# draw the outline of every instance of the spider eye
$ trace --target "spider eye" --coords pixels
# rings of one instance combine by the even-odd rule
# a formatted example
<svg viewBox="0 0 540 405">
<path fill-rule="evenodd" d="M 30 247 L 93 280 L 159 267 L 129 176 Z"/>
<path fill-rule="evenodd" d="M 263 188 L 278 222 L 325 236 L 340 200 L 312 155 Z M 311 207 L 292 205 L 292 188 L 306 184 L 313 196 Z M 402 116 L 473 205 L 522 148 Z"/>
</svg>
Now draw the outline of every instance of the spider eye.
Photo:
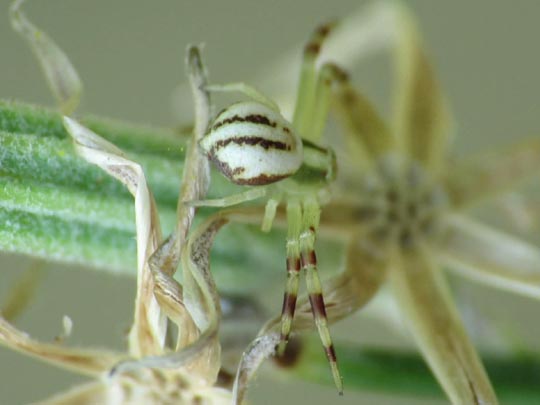
<svg viewBox="0 0 540 405">
<path fill-rule="evenodd" d="M 302 143 L 293 130 L 290 123 L 277 112 L 259 102 L 249 101 L 234 104 L 222 111 L 213 122 L 209 132 L 200 142 L 200 147 L 221 173 L 234 183 L 244 185 L 264 185 L 272 183 L 293 175 L 299 168 L 302 162 Z"/>
</svg>

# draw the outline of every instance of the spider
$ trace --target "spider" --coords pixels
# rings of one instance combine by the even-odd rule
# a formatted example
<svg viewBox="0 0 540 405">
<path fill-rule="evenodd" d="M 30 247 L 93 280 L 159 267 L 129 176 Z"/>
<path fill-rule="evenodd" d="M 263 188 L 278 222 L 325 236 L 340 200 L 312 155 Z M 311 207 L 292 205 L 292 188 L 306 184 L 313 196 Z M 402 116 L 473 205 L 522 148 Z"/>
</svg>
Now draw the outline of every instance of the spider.
<svg viewBox="0 0 540 405">
<path fill-rule="evenodd" d="M 215 92 L 227 92 L 236 91 L 248 96 L 251 100 L 234 103 L 217 114 L 208 131 L 199 143 L 201 150 L 222 174 L 234 184 L 254 186 L 244 192 L 218 199 L 193 201 L 188 204 L 195 206 L 225 207 L 264 197 L 268 198 L 262 223 L 262 231 L 270 231 L 279 203 L 285 200 L 288 228 L 286 247 L 287 255 L 286 261 L 287 277 L 281 315 L 280 339 L 277 350 L 277 354 L 283 354 L 290 334 L 295 311 L 301 270 L 305 273 L 307 287 L 312 313 L 338 390 L 341 395 L 343 388 L 335 351 L 330 334 L 314 245 L 319 224 L 321 210 L 320 205 L 329 199 L 328 185 L 335 179 L 336 161 L 334 152 L 317 144 L 322 135 L 329 106 L 329 91 L 337 68 L 329 63 L 316 67 L 317 57 L 325 39 L 336 24 L 328 23 L 315 30 L 304 49 L 296 106 L 292 122 L 288 122 L 281 114 L 278 106 L 258 90 L 244 83 L 231 83 L 220 85 L 208 86 L 207 90 Z"/>
</svg>

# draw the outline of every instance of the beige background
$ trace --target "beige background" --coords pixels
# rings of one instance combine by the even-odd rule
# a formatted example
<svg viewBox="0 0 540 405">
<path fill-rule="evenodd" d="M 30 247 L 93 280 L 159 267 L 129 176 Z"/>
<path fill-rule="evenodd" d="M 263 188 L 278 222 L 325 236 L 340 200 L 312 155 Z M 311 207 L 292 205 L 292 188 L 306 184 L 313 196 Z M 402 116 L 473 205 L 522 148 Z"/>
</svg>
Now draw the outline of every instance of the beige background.
<svg viewBox="0 0 540 405">
<path fill-rule="evenodd" d="M 71 58 L 84 81 L 86 89 L 82 111 L 140 122 L 170 126 L 178 124 L 171 107 L 171 93 L 183 80 L 183 51 L 188 43 L 206 42 L 205 55 L 214 82 L 252 79 L 261 68 L 303 41 L 317 23 L 355 11 L 361 1 L 219 1 L 49 0 L 30 2 L 26 9 L 29 16 L 55 39 Z M 497 143 L 510 142 L 513 138 L 540 133 L 539 28 L 540 2 L 532 0 L 512 2 L 487 0 L 472 2 L 462 0 L 453 2 L 409 1 L 418 18 L 433 60 L 456 116 L 458 128 L 457 151 L 464 153 Z M 122 348 L 122 336 L 129 324 L 133 292 L 133 280 L 93 274 L 52 263 L 31 309 L 18 321 L 20 327 L 43 339 L 50 339 L 59 333 L 61 316 L 68 313 L 76 323 L 72 343 Z M 0 97 L 52 106 L 52 100 L 33 57 L 23 42 L 10 29 L 7 17 L 8 0 L 0 0 Z M 14 404 L 38 400 L 82 379 L 0 348 L 0 404 Z M 405 399 L 348 392 L 344 398 L 337 398 L 333 390 L 299 383 L 276 383 L 261 375 L 253 392 L 257 403 L 354 403 L 405 404 Z M 464 285 L 461 289 L 465 305 L 472 304 L 482 316 L 500 319 L 508 328 L 518 328 L 530 305 L 527 300 Z M 388 84 L 384 60 L 379 60 L 356 67 L 355 79 L 384 110 Z M 337 326 L 352 340 L 376 340 L 391 333 L 383 326 L 359 317 Z M 29 262 L 25 259 L 3 256 L 1 260 L 0 303 L 5 296 L 11 281 Z M 435 403 L 408 399 L 410 404 Z M 530 336 L 539 336 L 537 331 L 528 331 Z M 349 332 L 358 324 L 357 334 Z"/>
</svg>

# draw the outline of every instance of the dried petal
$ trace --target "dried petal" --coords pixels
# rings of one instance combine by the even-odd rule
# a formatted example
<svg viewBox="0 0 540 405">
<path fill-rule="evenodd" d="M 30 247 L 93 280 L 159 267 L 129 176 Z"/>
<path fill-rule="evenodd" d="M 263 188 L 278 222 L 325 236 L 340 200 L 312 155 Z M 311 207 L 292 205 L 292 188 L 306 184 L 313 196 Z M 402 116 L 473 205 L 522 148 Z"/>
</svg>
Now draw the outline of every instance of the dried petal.
<svg viewBox="0 0 540 405">
<path fill-rule="evenodd" d="M 89 162 L 95 164 L 126 185 L 135 198 L 138 266 L 136 307 L 133 326 L 130 333 L 130 353 L 141 356 L 161 353 L 165 341 L 166 319 L 159 306 L 153 294 L 153 279 L 147 265 L 147 260 L 149 256 L 157 247 L 161 239 L 159 220 L 154 200 L 148 188 L 142 167 L 138 164 L 127 159 L 118 148 L 68 117 L 64 117 L 64 124 L 69 134 L 73 137 L 77 151 L 81 156 Z"/>
<path fill-rule="evenodd" d="M 69 115 L 75 110 L 78 105 L 82 91 L 82 83 L 75 69 L 64 52 L 56 45 L 54 41 L 36 27 L 29 21 L 21 10 L 21 7 L 25 0 L 17 0 L 12 5 L 10 11 L 10 18 L 13 29 L 23 36 L 25 40 L 29 43 L 33 51 L 36 56 L 45 75 L 47 82 L 59 105 L 60 109 L 63 114 Z"/>
<path fill-rule="evenodd" d="M 276 347 L 280 340 L 280 336 L 279 333 L 269 333 L 260 336 L 252 342 L 243 354 L 237 371 L 233 389 L 233 404 L 239 405 L 242 404 L 248 388 L 249 383 L 264 360 L 275 354 Z"/>
<path fill-rule="evenodd" d="M 454 216 L 447 221 L 447 231 L 444 239 L 441 243 L 438 256 L 450 269 L 457 270 L 463 275 L 477 281 L 491 285 L 501 289 L 510 291 L 536 298 L 540 298 L 540 249 L 516 238 L 462 217 Z"/>
<path fill-rule="evenodd" d="M 209 186 L 210 178 L 209 160 L 199 151 L 198 142 L 205 134 L 209 125 L 211 109 L 209 93 L 206 88 L 207 84 L 207 75 L 201 59 L 200 50 L 197 46 L 190 46 L 187 52 L 186 65 L 191 86 L 195 108 L 195 123 L 192 139 L 186 154 L 177 209 L 177 223 L 176 228 L 172 235 L 168 238 L 157 248 L 149 259 L 149 265 L 155 276 L 162 272 L 162 281 L 166 275 L 172 275 L 176 272 L 180 259 L 180 255 L 190 229 L 195 212 L 195 207 L 185 204 L 185 202 L 201 200 L 205 198 Z M 194 335 L 193 326 L 191 316 L 183 312 L 176 314 L 187 323 L 182 326 L 178 335 L 177 348 L 185 346 Z M 181 323 L 180 318 L 170 318 L 175 319 Z"/>
<path fill-rule="evenodd" d="M 432 68 L 422 48 L 422 44 L 413 19 L 402 5 L 395 5 L 397 32 L 396 54 L 397 62 L 397 82 L 395 107 L 396 121 L 396 135 L 400 141 L 404 142 L 405 149 L 411 157 L 437 173 L 442 167 L 448 142 L 449 130 L 449 113 L 438 83 Z"/>
<path fill-rule="evenodd" d="M 497 399 L 481 362 L 462 325 L 442 274 L 435 267 L 424 246 L 417 246 L 402 252 L 389 274 L 393 292 L 396 297 L 419 348 L 452 403 L 459 404 L 498 404 Z"/>
<path fill-rule="evenodd" d="M 196 340 L 199 335 L 199 330 L 193 321 L 183 302 L 183 291 L 182 287 L 175 279 L 164 272 L 157 270 L 152 270 L 154 278 L 154 294 L 161 308 L 171 321 L 177 325 L 178 329 L 178 335 L 176 351 Z"/>
<path fill-rule="evenodd" d="M 365 169 L 365 164 L 364 159 L 375 160 L 388 152 L 395 147 L 395 139 L 386 124 L 378 114 L 376 110 L 366 98 L 352 86 L 347 76 L 344 72 L 337 72 L 338 79 L 334 96 L 335 104 L 338 115 L 347 135 L 347 145 L 351 150 L 347 153 L 356 157 L 353 163 L 360 169 Z"/>
<path fill-rule="evenodd" d="M 4 345 L 19 352 L 82 374 L 93 376 L 97 376 L 107 371 L 124 356 L 111 352 L 99 350 L 89 350 L 65 347 L 57 344 L 43 343 L 33 339 L 23 332 L 19 330 L 0 317 L 0 344 Z"/>
<path fill-rule="evenodd" d="M 45 273 L 44 262 L 40 260 L 35 260 L 11 288 L 8 296 L 0 311 L 1 314 L 6 321 L 12 321 L 18 317 L 26 308 L 33 297 L 36 291 L 37 286 L 39 285 Z"/>
<path fill-rule="evenodd" d="M 220 347 L 217 338 L 218 328 L 221 314 L 219 296 L 209 266 L 209 256 L 214 236 L 227 221 L 219 215 L 210 218 L 198 227 L 190 237 L 182 252 L 182 263 L 184 284 L 183 301 L 193 321 L 201 333 L 193 341 L 176 352 L 155 356 L 149 356 L 138 360 L 128 361 L 118 364 L 110 374 L 114 375 L 147 367 L 172 368 L 189 367 L 208 380 L 211 385 L 215 382 L 219 368 Z M 165 287 L 170 291 L 175 288 L 173 283 Z M 175 294 L 179 294 L 178 288 Z M 163 277 L 164 273 L 158 276 Z"/>
<path fill-rule="evenodd" d="M 481 202 L 494 196 L 515 188 L 524 181 L 538 175 L 540 168 L 540 139 L 529 139 L 519 143 L 469 158 L 464 162 L 457 163 L 446 172 L 445 184 L 450 199 L 457 208 L 463 208 L 471 204 Z"/>
</svg>

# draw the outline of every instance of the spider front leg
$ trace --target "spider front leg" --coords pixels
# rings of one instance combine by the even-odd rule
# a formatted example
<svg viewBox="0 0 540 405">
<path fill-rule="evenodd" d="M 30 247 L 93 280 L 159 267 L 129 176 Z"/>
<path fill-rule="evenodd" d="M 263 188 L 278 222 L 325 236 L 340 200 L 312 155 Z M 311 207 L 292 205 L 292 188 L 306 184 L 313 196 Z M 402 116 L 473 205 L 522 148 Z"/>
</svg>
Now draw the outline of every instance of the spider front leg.
<svg viewBox="0 0 540 405">
<path fill-rule="evenodd" d="M 299 283 L 299 276 L 301 268 L 300 237 L 302 226 L 302 211 L 300 203 L 295 200 L 287 203 L 287 216 L 288 230 L 286 247 L 287 255 L 286 259 L 287 277 L 281 316 L 281 325 L 280 342 L 277 349 L 277 354 L 281 356 L 284 352 L 290 333 L 296 306 Z"/>
<path fill-rule="evenodd" d="M 220 198 L 203 200 L 187 201 L 186 205 L 194 207 L 228 207 L 257 199 L 263 197 L 267 194 L 267 188 L 254 188 L 247 190 L 243 192 Z"/>
<path fill-rule="evenodd" d="M 287 241 L 287 280 L 282 309 L 280 331 L 280 341 L 277 351 L 278 355 L 283 353 L 290 333 L 295 310 L 298 288 L 298 277 L 301 269 L 305 273 L 307 288 L 312 312 L 332 373 L 334 381 L 339 393 L 343 393 L 342 381 L 337 364 L 337 358 L 329 331 L 322 289 L 317 269 L 317 260 L 314 248 L 316 233 L 319 225 L 320 207 L 317 195 L 333 180 L 335 172 L 335 157 L 332 151 L 322 148 L 314 143 L 318 141 L 322 135 L 327 118 L 331 86 L 336 78 L 336 71 L 333 65 L 325 64 L 318 70 L 316 66 L 317 57 L 325 39 L 334 25 L 328 24 L 320 27 L 315 31 L 305 47 L 293 125 L 304 141 L 303 167 L 293 177 L 294 181 L 286 184 L 293 192 L 287 205 L 288 236 Z M 294 195 L 298 187 L 300 194 Z"/>
<path fill-rule="evenodd" d="M 320 207 L 315 197 L 308 197 L 303 205 L 303 220 L 302 231 L 300 235 L 300 256 L 301 266 L 305 273 L 308 294 L 310 303 L 316 326 L 328 360 L 330 365 L 335 384 L 340 394 L 343 393 L 342 381 L 337 364 L 337 360 L 335 351 L 328 326 L 327 317 L 322 288 L 317 268 L 317 259 L 314 247 L 316 234 L 319 225 L 320 215 Z"/>
<path fill-rule="evenodd" d="M 306 196 L 301 204 L 295 200 L 290 201 L 287 206 L 288 233 L 287 242 L 287 280 L 282 309 L 280 341 L 277 351 L 278 355 L 282 355 L 288 340 L 296 306 L 299 280 L 299 274 L 301 270 L 305 273 L 308 294 L 312 312 L 318 332 L 331 368 L 334 381 L 340 395 L 343 393 L 342 379 L 338 368 L 336 355 L 328 326 L 327 317 L 322 288 L 317 268 L 317 259 L 314 247 L 320 216 L 320 207 L 315 196 Z"/>
<path fill-rule="evenodd" d="M 256 101 L 262 104 L 279 113 L 280 109 L 276 103 L 254 87 L 243 82 L 234 82 L 218 85 L 210 85 L 205 87 L 206 91 L 217 92 L 237 92 L 243 94 Z"/>
</svg>

